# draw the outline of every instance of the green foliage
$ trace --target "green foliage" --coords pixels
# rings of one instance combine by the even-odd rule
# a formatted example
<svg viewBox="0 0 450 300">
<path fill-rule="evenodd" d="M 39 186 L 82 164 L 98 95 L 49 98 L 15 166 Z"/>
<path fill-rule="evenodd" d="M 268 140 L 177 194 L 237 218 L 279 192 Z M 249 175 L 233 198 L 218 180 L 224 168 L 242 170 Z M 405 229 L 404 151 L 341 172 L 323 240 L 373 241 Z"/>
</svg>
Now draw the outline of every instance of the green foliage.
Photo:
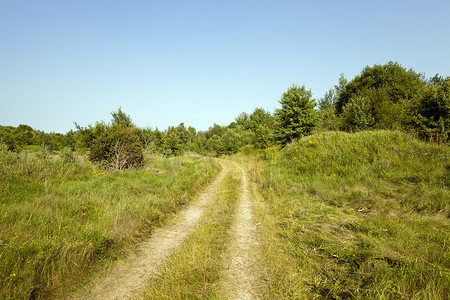
<svg viewBox="0 0 450 300">
<path fill-rule="evenodd" d="M 369 129 L 373 127 L 374 123 L 374 118 L 372 117 L 370 104 L 367 98 L 362 96 L 355 96 L 346 104 L 341 115 L 341 129 L 348 131 L 356 131 Z"/>
<path fill-rule="evenodd" d="M 292 85 L 287 92 L 283 93 L 281 100 L 279 101 L 282 107 L 276 110 L 275 115 L 278 127 L 276 133 L 276 137 L 280 143 L 285 144 L 303 136 L 310 134 L 315 125 L 316 120 L 315 102 L 312 98 L 312 93 L 303 86 L 301 87 L 294 85 Z"/>
<path fill-rule="evenodd" d="M 317 110 L 311 92 L 303 87 L 293 85 L 284 93 L 279 101 L 281 108 L 275 110 L 274 114 L 257 107 L 252 113 L 241 113 L 228 125 L 215 124 L 206 131 L 197 132 L 195 128 L 185 126 L 183 122 L 176 126 L 171 126 L 162 131 L 145 128 L 137 128 L 139 137 L 145 151 L 171 156 L 181 155 L 187 151 L 212 155 L 231 154 L 244 146 L 256 149 L 265 149 L 277 143 L 284 145 L 294 140 L 318 131 L 342 130 L 353 131 L 372 129 L 383 129 L 416 131 L 423 138 L 434 141 L 449 141 L 449 79 L 437 76 L 426 82 L 421 74 L 411 69 L 407 70 L 397 63 L 391 61 L 386 64 L 365 67 L 360 74 L 349 81 L 341 74 L 337 84 L 318 101 Z M 103 138 L 112 130 L 136 127 L 129 116 L 120 108 L 112 113 L 111 123 L 99 122 L 83 127 L 75 123 L 76 130 L 68 132 L 64 135 L 57 133 L 46 133 L 34 130 L 28 125 L 21 124 L 17 128 L 9 126 L 0 126 L 0 143 L 4 144 L 12 151 L 32 150 L 44 146 L 51 152 L 61 151 L 66 147 L 80 154 L 86 154 L 96 139 Z"/>
<path fill-rule="evenodd" d="M 273 145 L 275 140 L 274 136 L 274 132 L 273 128 L 271 128 L 263 124 L 261 124 L 257 126 L 255 130 L 254 139 L 253 143 L 255 148 L 260 149 L 264 149 Z"/>
<path fill-rule="evenodd" d="M 162 140 L 163 154 L 167 156 L 173 156 L 180 155 L 182 154 L 184 150 L 184 146 L 183 141 L 179 134 L 181 132 L 174 127 L 169 127 Z"/>
<path fill-rule="evenodd" d="M 342 113 L 344 107 L 350 100 L 354 96 L 367 89 L 376 89 L 385 88 L 391 102 L 397 103 L 403 100 L 412 100 L 421 92 L 425 85 L 425 82 L 422 75 L 415 72 L 411 69 L 407 70 L 397 63 L 391 61 L 384 65 L 378 65 L 376 64 L 372 67 L 367 66 L 363 70 L 360 75 L 358 75 L 351 81 L 345 84 L 345 80 L 341 80 L 340 84 L 341 88 L 338 92 L 338 96 L 336 102 L 336 107 L 338 114 Z"/>
<path fill-rule="evenodd" d="M 94 162 L 99 162 L 102 166 L 122 170 L 141 166 L 143 162 L 143 147 L 138 134 L 138 130 L 134 128 L 123 128 L 121 129 L 112 129 L 106 134 L 95 139 L 92 143 L 89 155 L 89 159 Z"/>
<path fill-rule="evenodd" d="M 219 142 L 217 146 L 216 150 L 218 154 L 232 154 L 237 153 L 238 150 L 241 145 L 240 137 L 236 130 L 230 129 L 228 129 L 220 138 Z"/>
<path fill-rule="evenodd" d="M 275 126 L 275 119 L 270 112 L 268 112 L 261 108 L 257 108 L 249 115 L 245 113 L 241 113 L 235 120 L 233 127 L 236 128 L 243 139 L 241 143 L 243 145 L 247 145 L 251 144 L 258 149 L 264 149 L 274 144 L 275 140 L 274 134 Z"/>
<path fill-rule="evenodd" d="M 75 162 L 76 158 L 75 154 L 74 153 L 70 147 L 66 147 L 62 149 L 60 153 L 60 156 L 63 161 L 63 162 L 67 163 L 71 163 Z"/>
<path fill-rule="evenodd" d="M 84 152 L 91 147 L 93 141 L 105 135 L 109 127 L 106 123 L 102 122 L 96 122 L 95 125 L 88 125 L 88 127 L 83 127 L 75 123 L 77 130 L 74 137 L 75 141 L 75 146 L 76 150 L 80 152 Z"/>
<path fill-rule="evenodd" d="M 436 76 L 432 79 L 419 99 L 412 104 L 409 109 L 409 115 L 408 124 L 420 132 L 420 134 L 427 139 L 438 141 L 448 141 L 450 138 L 450 77 L 445 78 L 440 78 Z"/>
<path fill-rule="evenodd" d="M 117 112 L 112 112 L 111 115 L 112 115 L 111 126 L 112 127 L 116 129 L 122 128 L 135 127 L 135 126 L 132 121 L 130 116 L 121 110 L 120 106 Z"/>
<path fill-rule="evenodd" d="M 51 149 L 49 145 L 42 143 L 44 144 L 39 145 L 38 149 L 36 153 L 37 157 L 44 159 L 48 159 L 50 156 L 52 152 L 51 153 Z"/>
<path fill-rule="evenodd" d="M 319 110 L 318 111 L 318 116 L 317 125 L 318 129 L 324 131 L 335 130 L 339 129 L 339 120 L 336 114 L 335 102 L 336 98 L 336 93 L 334 89 L 330 89 L 324 96 L 324 97 L 319 100 L 318 105 Z"/>
<path fill-rule="evenodd" d="M 401 128 L 405 125 L 406 113 L 407 109 L 418 97 L 424 89 L 426 84 L 422 75 L 415 72 L 411 69 L 407 70 L 397 63 L 391 61 L 384 65 L 375 65 L 372 67 L 367 66 L 363 71 L 352 80 L 348 82 L 341 76 L 338 86 L 336 86 L 336 96 L 334 105 L 338 116 L 343 116 L 340 127 L 345 130 L 354 130 L 364 128 L 397 129 Z M 363 114 L 362 121 L 355 123 L 355 117 L 359 120 Z M 345 109 L 347 105 L 353 106 L 351 108 Z M 349 118 L 349 110 L 353 116 Z M 345 121 L 350 121 L 350 124 L 346 124 Z M 361 104 L 362 100 L 366 104 Z M 360 109 L 359 113 L 355 112 Z M 355 101 L 357 104 L 355 108 Z"/>
</svg>

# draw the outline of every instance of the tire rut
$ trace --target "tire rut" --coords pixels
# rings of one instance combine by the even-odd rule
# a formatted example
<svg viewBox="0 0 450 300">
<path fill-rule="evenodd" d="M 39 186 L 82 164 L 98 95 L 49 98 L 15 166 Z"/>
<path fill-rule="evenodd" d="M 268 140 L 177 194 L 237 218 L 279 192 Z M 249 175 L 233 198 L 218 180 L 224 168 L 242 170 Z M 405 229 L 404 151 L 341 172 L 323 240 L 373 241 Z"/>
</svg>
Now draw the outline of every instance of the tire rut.
<svg viewBox="0 0 450 300">
<path fill-rule="evenodd" d="M 104 277 L 93 283 L 92 288 L 73 298 L 78 299 L 125 299 L 131 296 L 142 287 L 144 287 L 148 280 L 157 275 L 158 270 L 167 257 L 176 250 L 194 230 L 196 225 L 201 218 L 206 208 L 213 202 L 216 193 L 228 170 L 227 164 L 221 163 L 223 169 L 216 179 L 200 194 L 197 200 L 179 213 L 175 219 L 170 222 L 167 226 L 157 229 L 147 241 L 143 243 L 138 252 L 131 255 L 127 258 L 120 262 L 110 271 Z"/>
</svg>

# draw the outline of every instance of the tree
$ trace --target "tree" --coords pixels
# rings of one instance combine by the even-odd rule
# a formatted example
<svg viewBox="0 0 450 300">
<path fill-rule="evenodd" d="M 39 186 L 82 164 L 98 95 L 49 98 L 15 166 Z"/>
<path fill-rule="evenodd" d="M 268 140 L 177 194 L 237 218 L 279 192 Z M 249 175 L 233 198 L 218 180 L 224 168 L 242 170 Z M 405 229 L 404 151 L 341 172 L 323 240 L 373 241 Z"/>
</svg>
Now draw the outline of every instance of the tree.
<svg viewBox="0 0 450 300">
<path fill-rule="evenodd" d="M 131 117 L 122 111 L 121 107 L 120 106 L 117 112 L 113 112 L 111 113 L 112 117 L 111 123 L 111 127 L 116 128 L 120 128 L 135 127 L 135 126 L 132 122 Z"/>
<path fill-rule="evenodd" d="M 90 148 L 91 148 L 92 144 L 94 140 L 107 134 L 107 131 L 110 129 L 109 126 L 103 122 L 96 122 L 94 126 L 89 124 L 88 127 L 83 127 L 76 123 L 74 123 L 77 130 L 74 135 L 75 141 L 75 147 L 77 151 L 83 152 Z"/>
<path fill-rule="evenodd" d="M 177 155 L 181 155 L 182 154 L 184 150 L 184 146 L 181 139 L 179 135 L 178 129 L 176 127 L 170 126 L 166 131 L 163 138 L 162 142 L 163 154 L 167 156 Z"/>
<path fill-rule="evenodd" d="M 352 81 L 346 83 L 345 78 L 341 75 L 342 81 L 340 78 L 339 89 L 337 92 L 336 107 L 338 114 L 342 113 L 344 107 L 354 95 L 360 95 L 366 91 L 373 89 L 377 90 L 381 88 L 385 88 L 391 103 L 397 103 L 403 100 L 411 100 L 415 98 L 420 91 L 422 91 L 425 86 L 425 82 L 422 75 L 411 69 L 407 70 L 399 64 L 395 62 L 390 61 L 384 65 L 378 65 L 376 64 L 372 67 L 367 66 L 362 70 L 361 74 L 356 76 Z"/>
<path fill-rule="evenodd" d="M 220 148 L 216 149 L 219 154 L 232 154 L 236 153 L 241 145 L 241 140 L 242 140 L 236 130 L 232 129 L 227 129 L 225 133 L 220 137 L 219 147 Z"/>
<path fill-rule="evenodd" d="M 312 98 L 312 93 L 303 86 L 292 85 L 287 92 L 283 93 L 281 100 L 280 98 L 281 109 L 276 109 L 275 114 L 277 123 L 276 138 L 282 145 L 290 142 L 294 139 L 310 134 L 315 125 L 316 119 L 315 102 Z"/>
<path fill-rule="evenodd" d="M 317 126 L 323 130 L 337 130 L 339 126 L 338 119 L 336 112 L 335 104 L 336 98 L 336 94 L 335 89 L 330 89 L 324 96 L 323 98 L 319 100 L 318 105 L 319 110 L 318 113 L 318 122 Z M 340 83 L 343 78 L 341 75 Z"/>
<path fill-rule="evenodd" d="M 341 117 L 341 129 L 348 131 L 356 131 L 369 129 L 373 126 L 374 120 L 371 114 L 369 103 L 365 97 L 361 96 L 353 96 L 344 108 Z"/>
<path fill-rule="evenodd" d="M 429 82 L 425 90 L 417 101 L 416 101 L 409 107 L 407 124 L 419 131 L 420 135 L 430 140 L 448 141 L 450 137 L 450 77 L 442 78 L 443 77 L 434 76 Z"/>
<path fill-rule="evenodd" d="M 235 124 L 238 125 L 243 126 L 246 130 L 249 129 L 250 129 L 250 116 L 246 113 L 244 112 L 240 114 L 235 118 Z"/>
<path fill-rule="evenodd" d="M 367 66 L 362 71 L 360 75 L 358 75 L 352 80 L 348 82 L 341 76 L 337 89 L 335 105 L 336 112 L 340 117 L 343 113 L 346 105 L 353 99 L 363 100 L 367 102 L 363 105 L 367 107 L 373 121 L 372 128 L 378 128 L 391 129 L 403 127 L 407 108 L 421 94 L 424 89 L 426 84 L 422 75 L 411 69 L 407 70 L 397 63 L 391 61 L 384 65 L 378 65 L 376 64 L 372 67 Z M 343 123 L 344 127 L 352 127 L 352 123 L 347 126 Z"/>
<path fill-rule="evenodd" d="M 136 128 L 121 128 L 123 129 L 110 130 L 104 135 L 97 137 L 92 143 L 90 148 L 89 159 L 94 162 L 99 162 L 102 166 L 120 170 L 141 166 L 144 160 L 143 153 L 143 146 Z"/>
</svg>

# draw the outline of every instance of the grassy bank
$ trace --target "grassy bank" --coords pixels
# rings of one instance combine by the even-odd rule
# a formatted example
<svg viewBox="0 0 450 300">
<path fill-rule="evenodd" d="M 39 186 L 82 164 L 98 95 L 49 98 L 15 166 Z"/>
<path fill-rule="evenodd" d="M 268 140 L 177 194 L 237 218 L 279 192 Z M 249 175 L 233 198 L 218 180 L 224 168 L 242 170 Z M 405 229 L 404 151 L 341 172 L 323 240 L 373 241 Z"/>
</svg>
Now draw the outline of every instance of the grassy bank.
<svg viewBox="0 0 450 300">
<path fill-rule="evenodd" d="M 399 132 L 373 131 L 352 134 L 337 132 L 318 134 L 304 138 L 280 151 L 269 150 L 255 158 L 251 158 L 249 166 L 252 180 L 256 183 L 263 200 L 256 213 L 263 222 L 262 231 L 266 250 L 263 254 L 266 270 L 264 277 L 267 284 L 265 293 L 268 299 L 283 298 L 314 298 L 337 299 L 349 298 L 368 299 L 445 299 L 450 293 L 449 219 L 450 215 L 450 151 L 448 146 L 425 143 Z"/>
<path fill-rule="evenodd" d="M 31 156 L 21 156 L 2 150 L 0 159 L 0 299 L 50 298 L 57 296 L 61 289 L 74 286 L 82 281 L 95 269 L 114 260 L 128 248 L 132 247 L 181 206 L 190 201 L 197 191 L 209 181 L 217 173 L 218 168 L 214 161 L 197 157 L 166 158 L 149 157 L 143 169 L 119 172 L 103 172 L 89 163 L 77 161 L 69 162 L 57 159 L 41 159 Z"/>
</svg>

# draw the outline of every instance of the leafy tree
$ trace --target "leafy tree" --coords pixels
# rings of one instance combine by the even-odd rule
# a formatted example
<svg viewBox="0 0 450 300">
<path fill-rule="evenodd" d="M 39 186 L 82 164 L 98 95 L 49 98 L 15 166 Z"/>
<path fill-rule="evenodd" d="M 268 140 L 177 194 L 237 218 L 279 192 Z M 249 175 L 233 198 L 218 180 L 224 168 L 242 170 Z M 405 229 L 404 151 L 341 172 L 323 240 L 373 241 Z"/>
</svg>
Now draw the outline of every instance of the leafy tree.
<svg viewBox="0 0 450 300">
<path fill-rule="evenodd" d="M 374 121 L 370 109 L 369 101 L 365 97 L 361 96 L 353 96 L 350 100 L 346 105 L 343 110 L 341 117 L 342 124 L 341 126 L 343 130 L 352 131 L 366 130 L 373 127 Z"/>
<path fill-rule="evenodd" d="M 259 124 L 255 130 L 254 139 L 253 145 L 254 143 L 255 148 L 260 149 L 264 149 L 272 145 L 275 139 L 274 136 L 274 132 L 273 128 L 271 128 L 264 124 Z"/>
<path fill-rule="evenodd" d="M 75 151 L 76 143 L 76 132 L 75 132 L 72 130 L 70 130 L 64 135 L 62 143 L 63 149 L 66 148 L 67 148 L 73 151 L 74 149 Z"/>
<path fill-rule="evenodd" d="M 135 127 L 131 119 L 131 117 L 122 111 L 122 110 L 120 106 L 117 112 L 113 112 L 111 113 L 112 117 L 111 123 L 111 127 L 116 128 L 120 128 Z"/>
<path fill-rule="evenodd" d="M 219 136 L 219 137 L 226 131 L 226 127 L 223 127 L 219 125 L 214 123 L 213 127 L 209 127 L 208 131 L 206 133 L 206 138 L 209 139 L 213 137 L 215 135 Z"/>
<path fill-rule="evenodd" d="M 330 89 L 324 96 L 324 97 L 319 100 L 318 105 L 319 110 L 318 113 L 318 122 L 317 127 L 323 130 L 337 130 L 339 127 L 339 120 L 336 114 L 335 102 L 336 100 L 336 94 L 335 89 Z"/>
<path fill-rule="evenodd" d="M 83 127 L 79 125 L 75 122 L 75 126 L 77 130 L 74 137 L 76 141 L 75 143 L 75 147 L 77 151 L 82 152 L 86 151 L 87 149 L 91 148 L 93 141 L 100 137 L 106 135 L 109 129 L 109 126 L 103 122 L 96 122 L 94 126 L 89 124 L 88 127 Z"/>
<path fill-rule="evenodd" d="M 367 66 L 362 72 L 349 82 L 346 82 L 345 78 L 341 77 L 337 90 L 335 105 L 337 114 L 342 115 L 345 107 L 351 100 L 359 102 L 363 100 L 367 102 L 364 106 L 370 111 L 371 118 L 373 118 L 372 128 L 383 128 L 390 129 L 403 127 L 407 108 L 421 93 L 425 87 L 425 82 L 422 75 L 415 72 L 411 69 L 407 70 L 397 63 L 391 61 L 384 65 L 375 65 L 372 67 Z M 353 128 L 355 124 L 348 124 L 348 126 L 342 123 L 343 127 L 349 128 Z M 348 115 L 345 119 L 349 120 Z M 353 109 L 355 108 L 353 103 Z"/>
<path fill-rule="evenodd" d="M 122 129 L 110 130 L 104 135 L 97 137 L 92 143 L 90 148 L 89 159 L 94 162 L 99 162 L 102 166 L 120 170 L 141 166 L 143 162 L 143 146 L 136 128 L 120 128 Z"/>
<path fill-rule="evenodd" d="M 418 130 L 423 137 L 432 140 L 448 141 L 450 137 L 450 77 L 443 78 L 436 75 L 436 76 L 432 78 L 420 98 L 409 107 L 407 124 Z"/>
<path fill-rule="evenodd" d="M 241 126 L 246 130 L 250 129 L 251 125 L 250 124 L 250 116 L 246 113 L 244 112 L 240 114 L 235 118 L 235 122 L 236 126 Z"/>
<path fill-rule="evenodd" d="M 221 136 L 215 135 L 213 135 L 213 136 L 208 139 L 207 138 L 206 146 L 206 150 L 210 152 L 214 152 L 219 153 L 223 147 L 222 144 Z"/>
<path fill-rule="evenodd" d="M 413 69 L 407 70 L 399 64 L 391 61 L 384 65 L 378 65 L 376 64 L 372 67 L 366 66 L 359 76 L 358 74 L 352 81 L 345 83 L 345 79 L 341 74 L 341 79 L 339 85 L 339 89 L 337 92 L 336 107 L 338 114 L 341 114 L 345 105 L 349 102 L 352 97 L 370 89 L 376 89 L 385 88 L 389 98 L 392 103 L 397 103 L 403 100 L 412 100 L 422 91 L 425 85 L 425 82 L 422 75 L 417 73 Z"/>
<path fill-rule="evenodd" d="M 236 130 L 230 129 L 229 129 L 220 137 L 219 147 L 215 150 L 220 154 L 232 154 L 236 153 L 241 145 L 240 141 L 240 137 Z"/>
<path fill-rule="evenodd" d="M 281 109 L 276 109 L 275 114 L 278 126 L 275 134 L 278 141 L 284 144 L 291 142 L 294 139 L 310 134 L 315 125 L 316 119 L 315 102 L 312 98 L 312 93 L 303 86 L 292 85 L 287 92 L 283 93 L 281 100 L 279 101 L 281 105 Z"/>
<path fill-rule="evenodd" d="M 177 128 L 170 126 L 165 133 L 162 142 L 163 154 L 167 156 L 178 155 L 182 154 L 184 150 L 184 146 L 181 139 L 180 138 Z"/>
</svg>

